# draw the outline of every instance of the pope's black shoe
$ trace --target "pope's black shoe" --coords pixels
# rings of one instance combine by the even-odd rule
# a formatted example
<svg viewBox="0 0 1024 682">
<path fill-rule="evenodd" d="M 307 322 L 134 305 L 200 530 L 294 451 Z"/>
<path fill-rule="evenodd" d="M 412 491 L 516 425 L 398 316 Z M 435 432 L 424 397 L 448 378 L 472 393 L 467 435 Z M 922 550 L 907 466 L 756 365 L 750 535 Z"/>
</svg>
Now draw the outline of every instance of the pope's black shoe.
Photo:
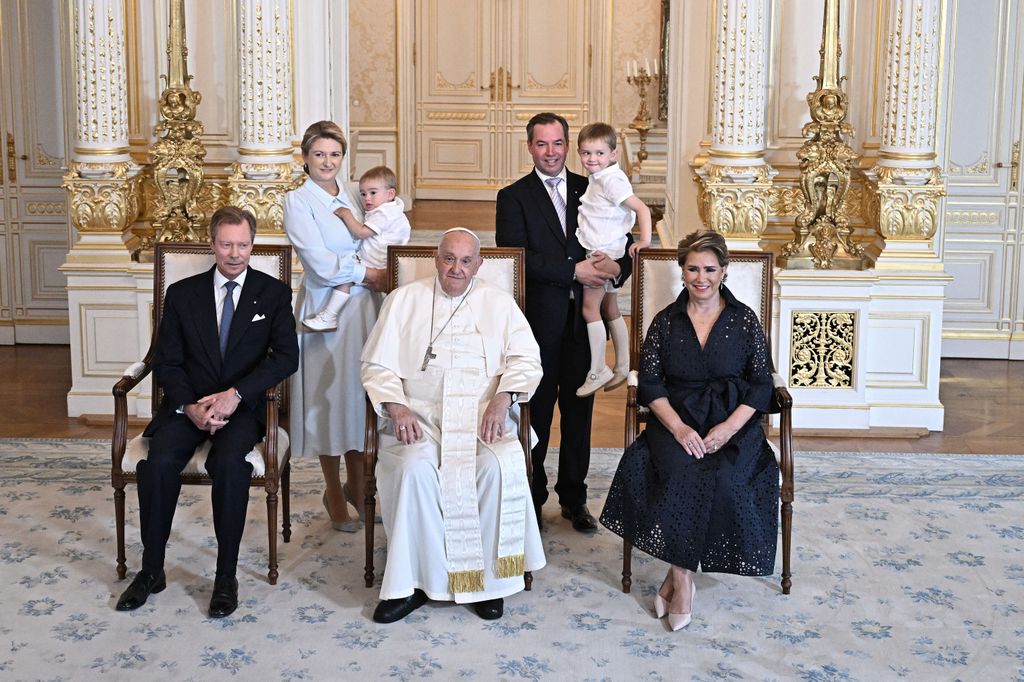
<svg viewBox="0 0 1024 682">
<path fill-rule="evenodd" d="M 415 589 L 412 595 L 402 598 L 382 600 L 377 606 L 372 617 L 375 622 L 385 624 L 395 622 L 403 619 L 428 601 L 426 594 L 421 590 Z"/>
<path fill-rule="evenodd" d="M 485 620 L 495 620 L 501 618 L 503 614 L 503 599 L 499 598 L 474 603 L 473 605 L 476 612 L 479 617 Z"/>
<path fill-rule="evenodd" d="M 214 585 L 209 607 L 209 616 L 212 618 L 222 618 L 230 615 L 236 610 L 238 603 L 238 586 L 237 579 L 233 576 L 215 577 Z"/>
<path fill-rule="evenodd" d="M 590 534 L 596 532 L 597 528 L 597 523 L 585 504 L 572 507 L 561 505 L 561 516 L 570 520 L 574 529 L 580 532 Z"/>
<path fill-rule="evenodd" d="M 141 569 L 135 576 L 130 584 L 121 595 L 116 605 L 116 610 L 127 611 L 135 610 L 145 604 L 150 594 L 158 593 L 164 590 L 166 586 L 165 574 L 163 570 L 156 574 Z"/>
</svg>

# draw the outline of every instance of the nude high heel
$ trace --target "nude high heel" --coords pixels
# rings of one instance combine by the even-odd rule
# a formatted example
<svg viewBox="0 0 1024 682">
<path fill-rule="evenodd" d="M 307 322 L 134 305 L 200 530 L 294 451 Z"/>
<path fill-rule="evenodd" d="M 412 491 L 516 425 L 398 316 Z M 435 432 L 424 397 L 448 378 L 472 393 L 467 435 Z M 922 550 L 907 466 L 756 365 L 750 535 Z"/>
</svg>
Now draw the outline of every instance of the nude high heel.
<svg viewBox="0 0 1024 682">
<path fill-rule="evenodd" d="M 691 599 L 690 612 L 683 614 L 668 613 L 668 622 L 670 629 L 674 632 L 684 628 L 691 622 L 692 617 L 693 605 L 696 589 L 695 584 L 691 579 Z"/>
<path fill-rule="evenodd" d="M 660 619 L 664 618 L 668 611 L 668 602 L 657 592 L 654 600 L 656 617 Z"/>
</svg>

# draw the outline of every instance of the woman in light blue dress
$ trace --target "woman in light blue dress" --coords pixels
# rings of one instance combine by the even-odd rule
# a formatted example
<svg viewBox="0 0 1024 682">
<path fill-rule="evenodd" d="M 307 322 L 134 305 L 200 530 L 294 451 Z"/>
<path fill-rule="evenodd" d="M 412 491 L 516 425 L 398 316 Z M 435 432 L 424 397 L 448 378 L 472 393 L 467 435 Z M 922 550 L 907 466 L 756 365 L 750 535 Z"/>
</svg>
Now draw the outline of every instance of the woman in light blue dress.
<svg viewBox="0 0 1024 682">
<path fill-rule="evenodd" d="M 365 402 L 359 372 L 361 350 L 376 320 L 382 297 L 365 286 L 383 282 L 383 271 L 364 268 L 355 255 L 360 242 L 353 238 L 333 211 L 345 206 L 361 221 L 361 204 L 338 179 L 348 145 L 342 132 L 334 122 L 322 121 L 312 124 L 304 134 L 301 150 L 308 178 L 303 185 L 286 195 L 284 203 L 284 227 L 305 273 L 296 302 L 296 319 L 308 318 L 322 308 L 334 286 L 352 281 L 351 296 L 340 312 L 336 331 L 310 331 L 299 324 L 300 364 L 291 384 L 291 448 L 294 456 L 318 456 L 325 479 L 324 503 L 335 529 L 354 533 L 361 525 L 349 515 L 346 500 L 362 513 Z M 347 480 L 343 486 L 340 478 L 340 457 L 345 456 Z"/>
</svg>

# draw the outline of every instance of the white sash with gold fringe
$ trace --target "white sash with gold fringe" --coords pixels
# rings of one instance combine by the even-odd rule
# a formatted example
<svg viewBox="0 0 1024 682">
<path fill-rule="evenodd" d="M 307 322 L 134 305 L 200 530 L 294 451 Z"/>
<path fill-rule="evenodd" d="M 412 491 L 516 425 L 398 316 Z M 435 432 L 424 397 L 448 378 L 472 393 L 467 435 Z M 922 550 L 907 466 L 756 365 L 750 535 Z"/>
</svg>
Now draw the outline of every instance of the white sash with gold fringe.
<svg viewBox="0 0 1024 682">
<path fill-rule="evenodd" d="M 481 385 L 487 381 L 479 369 L 446 369 L 443 384 L 440 479 L 442 508 L 449 575 L 449 592 L 455 593 L 484 591 L 484 565 L 476 481 L 477 432 L 478 428 Z M 496 578 L 507 578 L 523 575 L 526 510 L 529 499 L 523 452 L 518 440 L 506 440 L 487 447 L 494 451 L 501 469 L 500 512 L 497 562 L 495 568 Z"/>
</svg>

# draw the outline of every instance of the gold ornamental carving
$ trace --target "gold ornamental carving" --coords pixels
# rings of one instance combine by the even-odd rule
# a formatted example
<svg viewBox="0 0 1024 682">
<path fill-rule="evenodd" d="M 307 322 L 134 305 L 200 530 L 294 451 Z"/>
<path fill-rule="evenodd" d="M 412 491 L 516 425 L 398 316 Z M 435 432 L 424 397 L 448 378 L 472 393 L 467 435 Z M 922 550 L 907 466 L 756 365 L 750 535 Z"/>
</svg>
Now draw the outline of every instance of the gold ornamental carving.
<svg viewBox="0 0 1024 682">
<path fill-rule="evenodd" d="M 7 132 L 6 137 L 6 155 L 8 167 L 8 179 L 11 184 L 17 183 L 17 156 L 15 146 L 15 140 L 14 136 L 11 132 Z"/>
<path fill-rule="evenodd" d="M 966 225 L 998 225 L 1002 215 L 998 212 L 968 211 L 947 211 L 945 215 L 947 224 Z"/>
<path fill-rule="evenodd" d="M 153 214 L 154 239 L 158 241 L 206 241 L 205 212 L 200 208 L 199 197 L 203 183 L 203 161 L 206 151 L 200 139 L 204 127 L 195 118 L 201 95 L 189 86 L 191 78 L 187 71 L 187 50 L 185 37 L 184 0 L 170 0 L 170 24 L 167 49 L 168 61 L 167 87 L 163 90 L 159 102 L 160 119 L 154 131 L 157 141 L 151 152 L 154 182 L 157 190 Z M 152 243 L 142 243 L 142 250 L 151 249 Z"/>
<path fill-rule="evenodd" d="M 769 199 L 769 209 L 770 215 L 781 217 L 795 217 L 806 210 L 806 202 L 801 187 L 773 184 L 770 190 Z M 846 194 L 845 211 L 847 218 L 852 222 L 864 223 L 870 212 L 871 197 L 872 193 L 864 184 L 863 179 L 855 178 Z"/>
<path fill-rule="evenodd" d="M 135 220 L 140 213 L 141 175 L 132 171 L 130 162 L 122 162 L 111 164 L 89 164 L 72 161 L 64 177 L 62 187 L 69 192 L 69 207 L 72 223 L 79 232 L 124 232 Z M 88 177 L 100 169 L 96 167 L 100 165 L 107 175 L 103 177 Z"/>
<path fill-rule="evenodd" d="M 454 83 L 449 81 L 439 72 L 435 72 L 435 85 L 438 89 L 447 90 L 455 90 L 476 89 L 477 85 L 475 75 L 475 73 L 471 73 L 462 83 Z"/>
<path fill-rule="evenodd" d="M 427 112 L 427 120 L 453 120 L 457 121 L 484 120 L 488 114 L 481 112 L 434 112 Z"/>
<path fill-rule="evenodd" d="M 957 164 L 950 162 L 948 170 L 948 175 L 965 176 L 986 176 L 991 174 L 991 166 L 987 149 L 981 155 L 979 159 L 974 163 L 966 166 Z"/>
<path fill-rule="evenodd" d="M 65 215 L 66 209 L 66 202 L 58 201 L 42 201 L 40 202 L 27 202 L 25 205 L 26 214 L 31 215 L 54 216 L 60 216 Z"/>
<path fill-rule="evenodd" d="M 839 72 L 840 57 L 838 0 L 826 0 L 817 89 L 806 96 L 812 121 L 803 127 L 802 135 L 808 138 L 797 152 L 800 170 L 800 187 L 806 204 L 795 220 L 794 239 L 783 247 L 779 262 L 782 267 L 794 269 L 845 269 L 862 270 L 868 265 L 864 247 L 852 242 L 852 232 L 846 210 L 846 199 L 851 183 L 852 168 L 858 156 L 843 138 L 854 134 L 852 126 L 846 122 L 848 101 L 841 87 Z"/>
<path fill-rule="evenodd" d="M 532 74 L 528 72 L 527 77 L 527 85 L 530 90 L 551 91 L 563 91 L 568 89 L 569 85 L 569 73 L 564 73 L 560 79 L 556 82 L 551 84 L 544 84 L 539 82 Z"/>
<path fill-rule="evenodd" d="M 790 386 L 814 388 L 853 388 L 853 378 L 855 351 L 856 312 L 794 311 L 792 317 Z"/>
<path fill-rule="evenodd" d="M 285 194 L 301 185 L 305 179 L 294 164 L 246 164 L 235 162 L 232 166 L 232 172 L 226 187 L 228 203 L 251 211 L 256 218 L 258 233 L 283 233 L 283 205 Z M 249 179 L 254 175 L 272 175 L 272 179 Z"/>
<path fill-rule="evenodd" d="M 874 200 L 871 207 L 880 232 L 886 240 L 927 240 L 933 237 L 938 227 L 939 201 L 946 192 L 939 168 L 910 168 L 876 167 L 868 174 L 873 176 Z"/>
<path fill-rule="evenodd" d="M 706 227 L 728 237 L 759 237 L 765 230 L 770 212 L 773 170 L 767 165 L 748 167 L 730 167 L 707 163 L 697 171 L 701 189 L 698 204 L 699 214 Z M 751 176 L 752 182 L 733 182 L 736 176 Z"/>
</svg>

